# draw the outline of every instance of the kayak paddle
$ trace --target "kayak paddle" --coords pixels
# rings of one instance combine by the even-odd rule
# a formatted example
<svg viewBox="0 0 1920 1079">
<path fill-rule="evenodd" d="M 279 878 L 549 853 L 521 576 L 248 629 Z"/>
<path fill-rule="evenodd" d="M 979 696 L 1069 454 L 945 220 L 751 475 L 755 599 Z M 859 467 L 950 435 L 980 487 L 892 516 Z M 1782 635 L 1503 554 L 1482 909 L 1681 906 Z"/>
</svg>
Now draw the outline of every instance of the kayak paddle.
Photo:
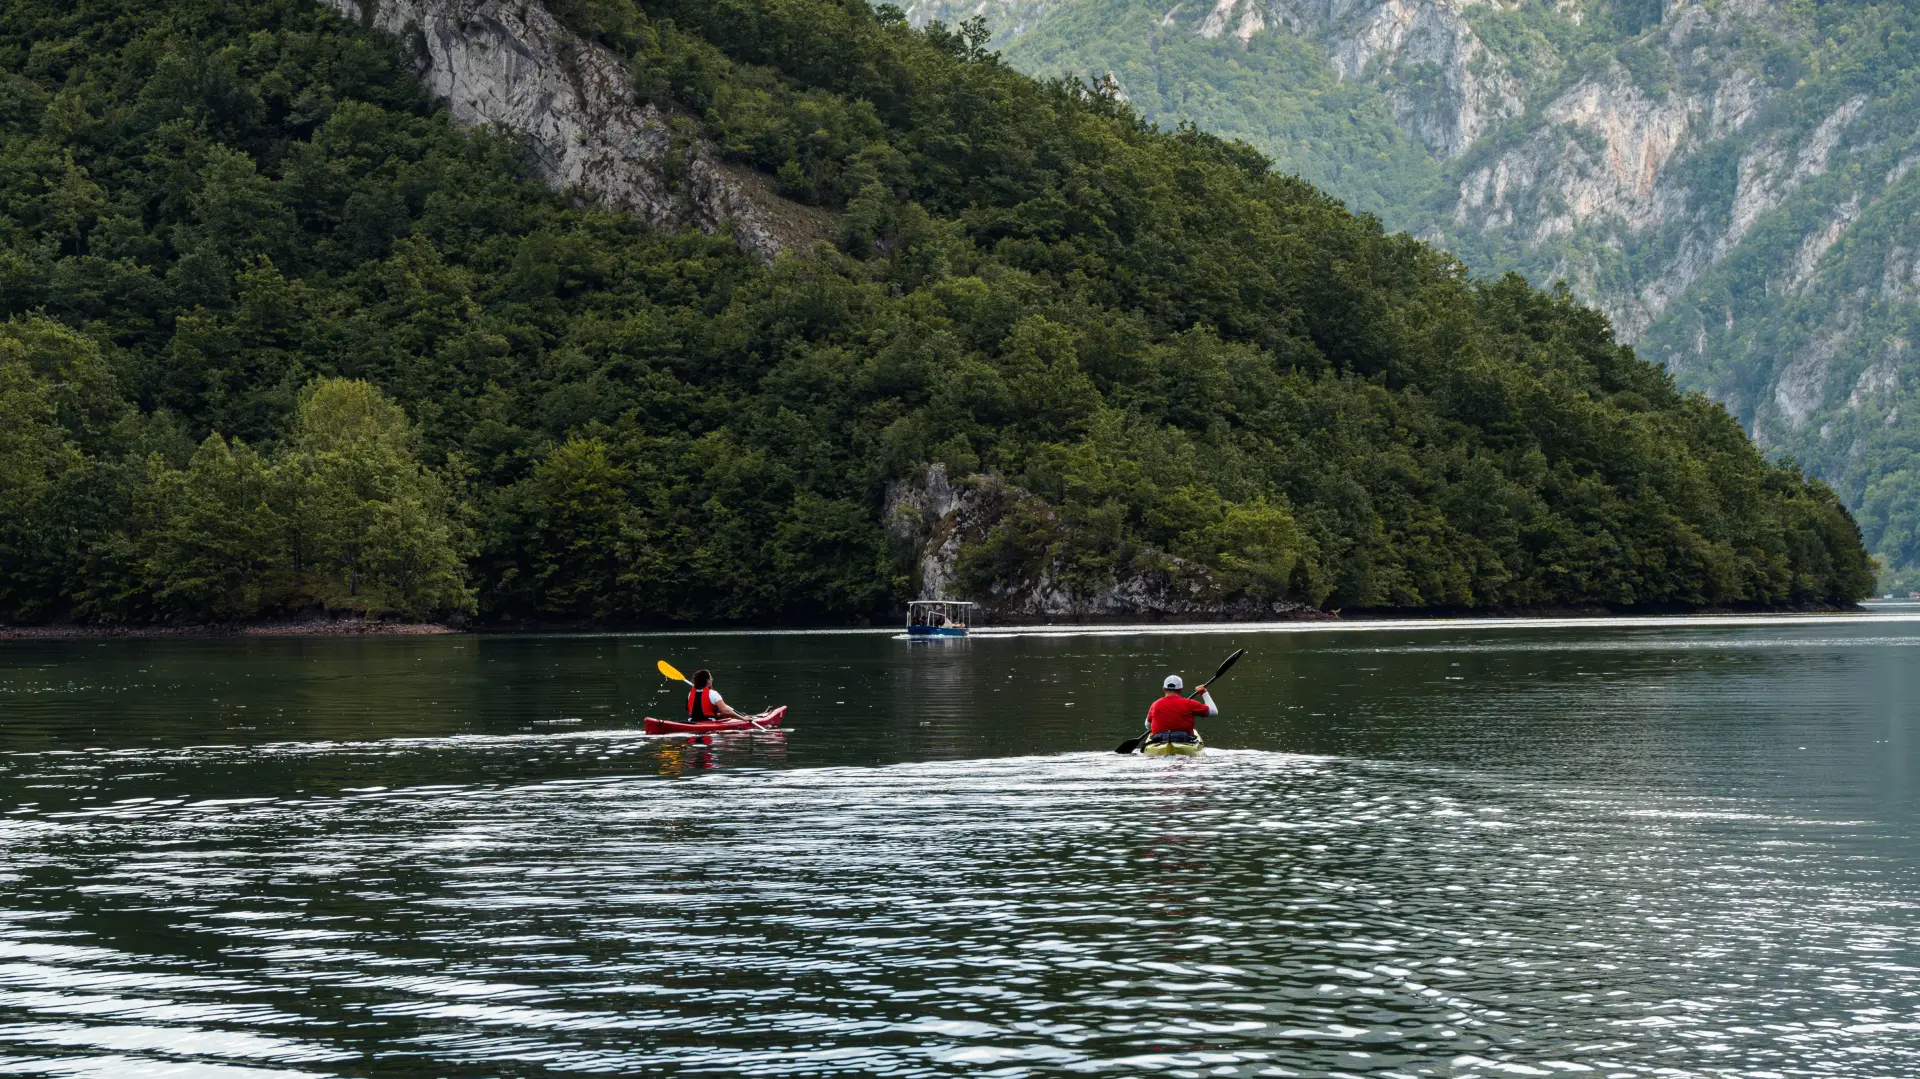
<svg viewBox="0 0 1920 1079">
<path fill-rule="evenodd" d="M 1224 676 L 1244 654 L 1245 649 L 1238 649 L 1226 658 L 1216 671 L 1215 675 L 1208 679 L 1201 685 L 1210 686 Z M 1115 752 L 1123 755 L 1133 753 L 1147 736 L 1143 734 L 1122 743 L 1116 748 Z M 1193 691 L 1197 694 L 1200 690 Z"/>
</svg>

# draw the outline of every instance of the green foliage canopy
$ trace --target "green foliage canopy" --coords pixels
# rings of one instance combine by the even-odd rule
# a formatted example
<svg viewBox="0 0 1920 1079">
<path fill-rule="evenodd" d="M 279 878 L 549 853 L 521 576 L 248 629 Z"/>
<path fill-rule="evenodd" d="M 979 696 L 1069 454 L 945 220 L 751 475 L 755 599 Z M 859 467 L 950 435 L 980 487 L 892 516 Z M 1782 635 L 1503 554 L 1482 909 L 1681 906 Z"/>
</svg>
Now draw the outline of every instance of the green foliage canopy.
<svg viewBox="0 0 1920 1079">
<path fill-rule="evenodd" d="M 1044 572 L 1083 590 L 1178 563 L 1236 594 L 1353 607 L 1846 602 L 1872 580 L 1852 522 L 1824 487 L 1762 459 L 1727 415 L 1617 345 L 1600 316 L 1513 278 L 1475 283 L 1457 262 L 1346 210 L 1245 147 L 1193 131 L 1158 133 L 1122 104 L 1070 82 L 1037 83 L 1005 68 L 975 32 L 918 31 L 855 0 L 592 0 L 555 11 L 631 61 L 637 91 L 672 109 L 676 122 L 840 221 L 836 240 L 759 265 L 722 237 L 651 232 L 623 216 L 573 206 L 524 177 L 519 147 L 500 134 L 456 129 L 410 74 L 403 46 L 294 0 L 20 0 L 0 14 L 0 346 L 0 502 L 0 613 L 9 618 L 212 618 L 308 606 L 508 618 L 642 621 L 821 620 L 882 613 L 906 597 L 904 568 L 879 519 L 887 490 L 935 462 L 1005 484 L 1006 511 L 961 567 L 974 588 L 1018 587 Z"/>
<path fill-rule="evenodd" d="M 1011 0 L 986 6 L 1009 62 L 1029 74 L 1111 77 L 1143 116 L 1169 127 L 1185 123 L 1247 142 L 1356 209 L 1441 245 L 1485 275 L 1514 270 L 1539 283 L 1567 277 L 1589 298 L 1651 320 L 1639 333 L 1639 354 L 1668 365 L 1683 389 L 1701 389 L 1724 403 L 1771 454 L 1790 455 L 1837 490 L 1885 567 L 1883 586 L 1903 592 L 1920 586 L 1920 552 L 1906 539 L 1920 531 L 1920 505 L 1907 478 L 1920 472 L 1920 382 L 1909 346 L 1920 311 L 1920 275 L 1916 275 L 1920 140 L 1910 118 L 1920 106 L 1920 7 L 1883 0 L 1830 0 L 1756 5 L 1664 4 L 1659 0 L 1541 0 L 1456 7 L 1487 52 L 1469 68 L 1504 67 L 1525 111 L 1480 132 L 1463 155 L 1449 159 L 1403 133 L 1452 108 L 1437 66 L 1389 51 L 1340 79 L 1317 43 L 1328 36 L 1353 42 L 1351 19 L 1308 13 L 1240 39 L 1233 33 L 1200 36 L 1214 8 L 1130 0 Z M 1591 121 L 1569 125 L 1553 103 L 1582 82 L 1643 99 L 1645 107 L 1694 118 L 1659 170 L 1658 187 L 1686 202 L 1669 210 L 1573 210 L 1560 178 L 1604 172 L 1609 136 Z M 1484 169 L 1494 165 L 1521 179 L 1492 207 L 1477 206 Z M 919 0 L 916 14 L 953 17 L 980 7 L 962 0 Z M 1776 407 L 1775 391 L 1785 384 L 1794 408 Z M 1736 98 L 1755 102 L 1751 113 L 1722 107 Z"/>
</svg>

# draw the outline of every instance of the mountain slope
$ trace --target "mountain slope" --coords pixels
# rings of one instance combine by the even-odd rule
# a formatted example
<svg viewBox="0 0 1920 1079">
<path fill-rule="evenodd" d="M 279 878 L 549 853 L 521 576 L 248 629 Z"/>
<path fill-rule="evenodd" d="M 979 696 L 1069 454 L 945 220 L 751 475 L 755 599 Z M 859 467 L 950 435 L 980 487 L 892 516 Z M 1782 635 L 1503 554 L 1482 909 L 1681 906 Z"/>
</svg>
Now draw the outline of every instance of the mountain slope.
<svg viewBox="0 0 1920 1079">
<path fill-rule="evenodd" d="M 1014 74 L 972 33 L 913 30 L 899 14 L 831 0 L 556 0 L 549 12 L 502 0 L 418 0 L 340 11 L 293 0 L 19 0 L 0 14 L 0 529 L 0 613 L 9 618 L 206 619 L 313 607 L 619 622 L 837 620 L 885 613 L 918 591 L 935 548 L 936 581 L 1015 612 L 1274 612 L 1314 607 L 1846 603 L 1868 587 L 1868 564 L 1851 521 L 1825 488 L 1763 460 L 1729 417 L 1617 346 L 1595 313 L 1513 279 L 1474 283 L 1452 259 L 1346 211 L 1244 148 L 1195 132 L 1158 134 L 1112 98 Z M 504 39 L 560 65 L 485 62 Z M 756 233 L 768 213 L 805 227 Z"/>
<path fill-rule="evenodd" d="M 1913 213 L 1920 134 L 1915 128 L 1916 13 L 1905 4 L 1847 2 L 1575 0 L 1477 3 L 1460 0 L 1224 0 L 1182 4 L 1127 0 L 921 1 L 909 7 L 915 19 L 985 17 L 1011 61 L 1027 71 L 1107 76 L 1147 117 L 1168 125 L 1184 121 L 1248 141 L 1358 209 L 1445 247 L 1482 272 L 1516 270 L 1541 283 L 1563 280 L 1607 313 L 1621 334 L 1691 387 L 1724 401 L 1765 448 L 1793 456 L 1836 486 L 1898 582 L 1920 577 L 1920 400 L 1911 344 L 1920 307 L 1920 218 Z"/>
</svg>

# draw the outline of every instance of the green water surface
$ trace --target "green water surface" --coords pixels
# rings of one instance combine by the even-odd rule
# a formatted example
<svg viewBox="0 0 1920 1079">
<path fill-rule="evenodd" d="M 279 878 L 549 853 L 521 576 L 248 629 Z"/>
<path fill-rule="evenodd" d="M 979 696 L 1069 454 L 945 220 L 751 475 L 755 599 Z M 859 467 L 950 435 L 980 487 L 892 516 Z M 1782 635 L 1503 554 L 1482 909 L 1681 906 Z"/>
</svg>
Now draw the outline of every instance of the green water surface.
<svg viewBox="0 0 1920 1079">
<path fill-rule="evenodd" d="M 1435 629 L 1097 633 L 910 643 L 887 633 L 7 642 L 0 650 L 0 1074 L 309 1076 L 692 1075 L 1911 1075 L 1920 1070 L 1920 947 L 1914 698 L 1920 679 L 1920 621 L 1868 619 L 1752 625 L 1464 625 Z M 1204 758 L 1156 761 L 1114 755 L 1169 672 L 1196 680 L 1241 646 L 1248 656 L 1219 687 Z M 710 668 L 736 707 L 790 706 L 787 730 L 695 742 L 642 737 L 641 717 L 679 715 L 684 695 L 653 667 Z"/>
</svg>

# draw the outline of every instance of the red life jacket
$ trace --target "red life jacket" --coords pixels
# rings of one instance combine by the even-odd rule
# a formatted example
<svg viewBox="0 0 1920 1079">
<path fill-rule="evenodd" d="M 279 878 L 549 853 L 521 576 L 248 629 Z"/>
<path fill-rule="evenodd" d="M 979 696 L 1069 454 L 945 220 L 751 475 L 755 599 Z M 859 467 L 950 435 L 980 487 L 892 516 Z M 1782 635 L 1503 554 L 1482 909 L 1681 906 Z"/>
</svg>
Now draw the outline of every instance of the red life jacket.
<svg viewBox="0 0 1920 1079">
<path fill-rule="evenodd" d="M 1155 701 L 1149 711 L 1150 733 L 1155 734 L 1174 731 L 1193 732 L 1196 719 L 1208 715 L 1208 706 L 1203 702 L 1175 696 L 1163 696 Z"/>
<path fill-rule="evenodd" d="M 712 691 L 710 686 L 690 690 L 687 701 L 687 713 L 689 722 L 704 722 L 718 719 L 718 713 L 711 700 Z"/>
</svg>

